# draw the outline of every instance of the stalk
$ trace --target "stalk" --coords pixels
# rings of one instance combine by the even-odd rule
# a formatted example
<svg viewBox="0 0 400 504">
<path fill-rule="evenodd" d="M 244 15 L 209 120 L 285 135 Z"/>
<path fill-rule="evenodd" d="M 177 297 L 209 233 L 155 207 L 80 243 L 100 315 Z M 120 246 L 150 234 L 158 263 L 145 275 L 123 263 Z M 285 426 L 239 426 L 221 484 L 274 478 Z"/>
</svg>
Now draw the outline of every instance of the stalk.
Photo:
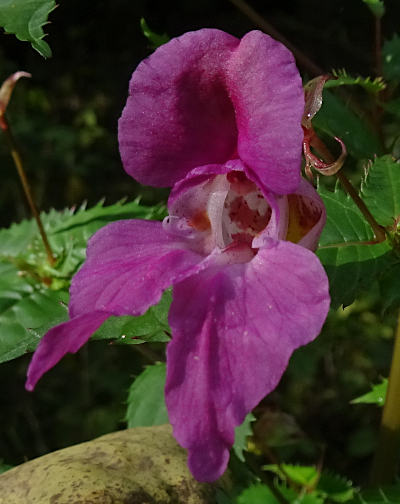
<svg viewBox="0 0 400 504">
<path fill-rule="evenodd" d="M 395 478 L 398 466 L 398 462 L 400 449 L 400 311 L 399 311 L 391 366 L 386 399 L 383 410 L 379 435 L 378 442 L 371 470 L 371 485 L 377 487 L 386 484 L 392 483 Z"/>
<path fill-rule="evenodd" d="M 48 261 L 52 267 L 55 263 L 55 259 L 49 242 L 41 220 L 39 212 L 35 203 L 29 183 L 24 169 L 22 159 L 5 114 L 3 112 L 1 123 L 1 128 L 4 133 L 8 147 L 15 165 L 23 188 L 24 193 L 33 216 L 36 221 L 46 252 Z"/>
</svg>

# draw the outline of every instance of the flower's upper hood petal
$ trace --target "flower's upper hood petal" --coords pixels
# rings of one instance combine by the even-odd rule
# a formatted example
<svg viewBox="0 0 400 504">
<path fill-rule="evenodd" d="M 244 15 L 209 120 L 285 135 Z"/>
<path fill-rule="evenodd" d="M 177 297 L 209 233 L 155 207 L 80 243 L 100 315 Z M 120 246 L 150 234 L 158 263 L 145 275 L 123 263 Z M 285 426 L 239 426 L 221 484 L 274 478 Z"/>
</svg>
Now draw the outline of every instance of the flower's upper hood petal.
<svg viewBox="0 0 400 504">
<path fill-rule="evenodd" d="M 327 277 L 317 257 L 309 250 L 289 242 L 277 241 L 270 238 L 250 263 L 229 264 L 229 253 L 215 255 L 215 265 L 175 285 L 169 321 L 174 335 L 167 349 L 167 369 L 166 402 L 175 437 L 181 445 L 189 450 L 189 466 L 196 479 L 203 481 L 214 481 L 225 471 L 234 437 L 234 429 L 265 395 L 276 387 L 294 349 L 313 340 L 321 329 L 329 308 L 329 293 Z M 226 259 L 227 264 L 220 264 Z"/>
<path fill-rule="evenodd" d="M 194 32 L 190 32 L 172 40 L 158 49 L 138 66 L 131 79 L 129 97 L 119 122 L 119 139 L 121 156 L 127 172 L 142 183 L 158 186 L 172 186 L 195 167 L 208 164 L 223 164 L 238 154 L 267 190 L 283 194 L 293 191 L 299 183 L 302 139 L 301 120 L 304 104 L 301 80 L 290 51 L 267 35 L 257 31 L 250 32 L 241 41 L 219 30 L 205 29 Z"/>
<path fill-rule="evenodd" d="M 252 31 L 242 38 L 240 44 L 227 63 L 227 87 L 235 110 L 238 133 L 238 155 L 258 177 L 259 185 L 279 194 L 286 194 L 294 191 L 300 182 L 301 150 L 303 135 L 301 120 L 304 108 L 304 96 L 301 79 L 292 54 L 285 46 L 259 31 Z"/>
</svg>

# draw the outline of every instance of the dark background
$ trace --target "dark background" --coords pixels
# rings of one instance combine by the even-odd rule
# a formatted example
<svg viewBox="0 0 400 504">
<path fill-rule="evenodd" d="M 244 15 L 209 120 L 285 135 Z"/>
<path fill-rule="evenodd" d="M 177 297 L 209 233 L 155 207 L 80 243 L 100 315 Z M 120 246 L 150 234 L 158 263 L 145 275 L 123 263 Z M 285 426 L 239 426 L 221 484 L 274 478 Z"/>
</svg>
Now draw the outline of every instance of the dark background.
<svg viewBox="0 0 400 504">
<path fill-rule="evenodd" d="M 166 1 L 136 0 L 90 1 L 64 0 L 50 16 L 46 39 L 53 50 L 53 57 L 46 61 L 27 44 L 10 35 L 0 35 L 0 80 L 17 70 L 29 71 L 34 78 L 19 82 L 9 109 L 9 118 L 22 151 L 39 206 L 45 210 L 79 204 L 85 199 L 92 205 L 104 196 L 109 204 L 127 196 L 131 198 L 141 194 L 144 202 L 153 203 L 166 197 L 167 192 L 141 187 L 123 171 L 118 153 L 117 122 L 126 98 L 130 76 L 137 64 L 152 51 L 141 31 L 139 21 L 142 16 L 154 31 L 174 36 L 204 27 L 219 28 L 239 37 L 256 26 L 227 0 Z M 332 315 L 322 335 L 315 343 L 295 354 L 292 364 L 282 383 L 257 411 L 260 417 L 269 410 L 295 416 L 302 432 L 302 448 L 286 448 L 286 456 L 315 463 L 326 445 L 326 465 L 363 481 L 374 445 L 379 413 L 375 408 L 348 405 L 351 399 L 367 390 L 371 383 L 387 372 L 391 346 L 392 325 L 379 322 L 379 301 L 372 291 L 360 303 L 339 315 Z M 128 386 L 146 361 L 134 348 L 96 342 L 86 346 L 78 355 L 67 357 L 43 379 L 33 394 L 25 393 L 23 386 L 29 355 L 0 366 L 0 459 L 9 464 L 16 464 L 32 457 L 124 427 L 123 419 Z M 373 75 L 373 17 L 361 0 L 251 0 L 251 5 L 292 43 L 325 71 L 344 67 L 352 74 Z M 0 142 L 0 225 L 4 226 L 28 216 L 14 167 L 4 144 Z M 400 5 L 386 1 L 387 13 L 383 20 L 383 37 L 390 38 L 398 27 Z M 308 71 L 300 66 L 303 76 Z"/>
</svg>

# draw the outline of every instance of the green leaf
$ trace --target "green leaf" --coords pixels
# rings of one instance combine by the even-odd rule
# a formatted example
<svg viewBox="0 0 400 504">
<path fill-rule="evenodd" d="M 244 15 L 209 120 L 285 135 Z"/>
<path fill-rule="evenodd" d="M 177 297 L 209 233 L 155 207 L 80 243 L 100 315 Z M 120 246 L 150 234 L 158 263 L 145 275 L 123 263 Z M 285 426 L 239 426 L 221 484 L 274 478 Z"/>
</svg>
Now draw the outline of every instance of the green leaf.
<svg viewBox="0 0 400 504">
<path fill-rule="evenodd" d="M 390 266 L 384 272 L 380 280 L 379 287 L 380 285 L 381 298 L 383 302 L 383 311 L 391 307 L 395 308 L 400 306 L 400 263 L 397 263 Z"/>
<path fill-rule="evenodd" d="M 16 358 L 25 353 L 35 350 L 41 336 L 36 333 L 35 329 L 46 324 L 50 326 L 55 325 L 66 318 L 67 312 L 65 304 L 68 300 L 68 294 L 63 291 L 53 291 L 44 287 L 38 287 L 31 284 L 19 276 L 18 269 L 11 265 L 0 262 L 0 363 Z"/>
<path fill-rule="evenodd" d="M 152 48 L 155 49 L 160 46 L 166 43 L 170 40 L 170 37 L 166 34 L 158 34 L 152 31 L 147 24 L 147 23 L 144 18 L 141 18 L 140 23 L 141 28 L 144 35 L 149 41 L 151 45 Z"/>
<path fill-rule="evenodd" d="M 9 465 L 4 463 L 3 459 L 0 459 L 0 474 L 1 474 L 13 468 L 13 466 Z"/>
<path fill-rule="evenodd" d="M 244 457 L 243 452 L 247 450 L 247 438 L 252 435 L 252 430 L 251 423 L 255 421 L 255 416 L 250 412 L 245 418 L 244 422 L 240 426 L 236 427 L 235 432 L 235 442 L 233 446 L 233 449 L 237 457 L 244 463 Z"/>
<path fill-rule="evenodd" d="M 350 404 L 375 404 L 379 406 L 383 406 L 385 402 L 387 390 L 388 383 L 388 379 L 383 379 L 381 383 L 372 386 L 371 391 L 363 395 L 352 400 Z"/>
<path fill-rule="evenodd" d="M 255 484 L 246 489 L 238 496 L 237 501 L 238 504 L 279 504 L 279 502 L 270 489 L 266 485 L 260 484 Z"/>
<path fill-rule="evenodd" d="M 61 212 L 51 211 L 41 216 L 57 261 L 54 268 L 48 264 L 45 251 L 37 229 L 36 223 L 32 220 L 14 224 L 8 229 L 0 229 L 0 363 L 9 360 L 35 349 L 40 339 L 52 326 L 67 320 L 68 289 L 71 277 L 82 263 L 85 257 L 87 240 L 95 231 L 113 220 L 131 218 L 162 218 L 166 211 L 160 204 L 154 207 L 144 207 L 139 204 L 139 199 L 129 203 L 122 202 L 106 207 L 101 203 L 88 210 L 83 206 L 76 211 L 68 209 Z M 166 341 L 168 331 L 167 314 L 170 302 L 170 295 L 166 294 L 159 306 L 153 308 L 142 317 L 135 318 L 129 317 L 109 323 L 109 330 L 98 333 L 97 338 L 114 337 L 127 343 L 133 343 L 132 338 L 142 338 L 134 342 L 151 341 Z M 123 334 L 127 335 L 126 339 L 120 338 Z"/>
<path fill-rule="evenodd" d="M 369 8 L 375 17 L 380 18 L 385 14 L 385 6 L 383 0 L 363 0 L 363 1 Z"/>
<path fill-rule="evenodd" d="M 150 307 L 144 315 L 136 317 L 130 316 L 112 317 L 104 323 L 92 337 L 92 339 L 114 339 L 123 344 L 138 344 L 146 342 L 166 342 L 170 339 L 168 335 L 171 332 L 168 324 L 168 313 L 172 298 L 170 291 L 166 291 L 157 305 Z"/>
<path fill-rule="evenodd" d="M 313 121 L 313 126 L 331 136 L 336 136 L 342 139 L 351 155 L 358 159 L 372 158 L 376 155 L 382 155 L 382 150 L 379 140 L 362 118 L 356 115 L 348 105 L 328 90 L 323 91 L 323 103 L 321 108 L 314 118 Z"/>
<path fill-rule="evenodd" d="M 135 380 L 130 388 L 127 404 L 128 404 L 126 416 L 126 420 L 128 424 L 128 428 L 134 427 L 159 425 L 168 423 L 168 416 L 165 404 L 164 393 L 166 374 L 166 365 L 163 363 L 158 363 L 147 367 Z"/>
<path fill-rule="evenodd" d="M 271 464 L 263 466 L 263 469 L 272 472 L 280 477 L 284 481 L 295 483 L 295 484 L 308 487 L 313 487 L 316 483 L 319 477 L 319 472 L 315 466 L 308 466 L 285 464 Z"/>
<path fill-rule="evenodd" d="M 366 176 L 361 188 L 361 195 L 368 208 L 379 224 L 386 226 L 393 225 L 395 221 L 400 215 L 400 164 L 393 159 L 390 155 L 386 155 L 375 159 L 368 168 Z"/>
<path fill-rule="evenodd" d="M 13 34 L 21 41 L 29 41 L 34 49 L 40 53 L 43 57 L 47 58 L 51 56 L 51 50 L 49 46 L 43 39 L 45 35 L 43 30 L 43 26 L 48 23 L 48 15 L 55 9 L 56 5 L 55 0 L 0 0 L 0 24 L 4 29 L 6 33 Z"/>
<path fill-rule="evenodd" d="M 400 500 L 400 482 L 398 482 L 391 486 L 386 486 L 379 488 L 367 490 L 363 491 L 360 496 L 354 504 L 399 504 Z"/>
<path fill-rule="evenodd" d="M 341 305 L 350 305 L 360 292 L 370 287 L 382 272 L 391 265 L 395 259 L 391 253 L 391 248 L 388 242 L 370 245 L 361 244 L 357 246 L 357 242 L 370 241 L 373 237 L 373 233 L 369 225 L 365 220 L 355 203 L 338 188 L 333 192 L 319 186 L 319 192 L 325 204 L 327 212 L 327 221 L 320 240 L 320 246 L 317 253 L 328 275 L 330 284 L 331 304 L 332 308 L 336 308 Z"/>
<path fill-rule="evenodd" d="M 353 498 L 356 490 L 353 486 L 351 481 L 337 474 L 325 471 L 323 471 L 319 478 L 316 490 L 317 490 L 318 494 L 334 502 L 341 503 L 347 502 Z"/>
<path fill-rule="evenodd" d="M 367 92 L 376 94 L 380 92 L 386 88 L 386 85 L 381 76 L 373 79 L 369 77 L 364 78 L 360 76 L 354 77 L 348 75 L 345 69 L 336 70 L 332 69 L 332 75 L 336 78 L 328 80 L 323 87 L 326 89 L 347 85 L 358 85 L 365 89 Z"/>
<path fill-rule="evenodd" d="M 393 80 L 397 81 L 400 80 L 400 39 L 396 33 L 393 38 L 385 42 L 382 49 L 383 61 L 383 74 L 387 80 Z"/>
</svg>

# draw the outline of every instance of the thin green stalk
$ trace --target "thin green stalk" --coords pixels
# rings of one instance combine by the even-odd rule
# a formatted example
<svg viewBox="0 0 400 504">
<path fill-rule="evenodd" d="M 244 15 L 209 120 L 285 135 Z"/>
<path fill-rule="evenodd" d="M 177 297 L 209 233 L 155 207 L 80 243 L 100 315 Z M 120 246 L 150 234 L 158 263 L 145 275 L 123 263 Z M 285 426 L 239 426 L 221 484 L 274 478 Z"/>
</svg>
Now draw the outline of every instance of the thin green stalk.
<svg viewBox="0 0 400 504">
<path fill-rule="evenodd" d="M 1 119 L 1 129 L 3 130 L 6 140 L 9 149 L 21 181 L 24 193 L 33 216 L 36 221 L 46 252 L 49 263 L 52 267 L 55 263 L 55 259 L 49 242 L 41 220 L 39 212 L 35 203 L 25 171 L 23 167 L 23 162 L 12 133 L 8 122 L 3 112 Z"/>
<path fill-rule="evenodd" d="M 399 312 L 393 353 L 388 385 L 387 394 L 382 416 L 378 442 L 371 470 L 371 485 L 376 487 L 393 482 L 397 473 L 400 450 L 400 312 Z"/>
</svg>

